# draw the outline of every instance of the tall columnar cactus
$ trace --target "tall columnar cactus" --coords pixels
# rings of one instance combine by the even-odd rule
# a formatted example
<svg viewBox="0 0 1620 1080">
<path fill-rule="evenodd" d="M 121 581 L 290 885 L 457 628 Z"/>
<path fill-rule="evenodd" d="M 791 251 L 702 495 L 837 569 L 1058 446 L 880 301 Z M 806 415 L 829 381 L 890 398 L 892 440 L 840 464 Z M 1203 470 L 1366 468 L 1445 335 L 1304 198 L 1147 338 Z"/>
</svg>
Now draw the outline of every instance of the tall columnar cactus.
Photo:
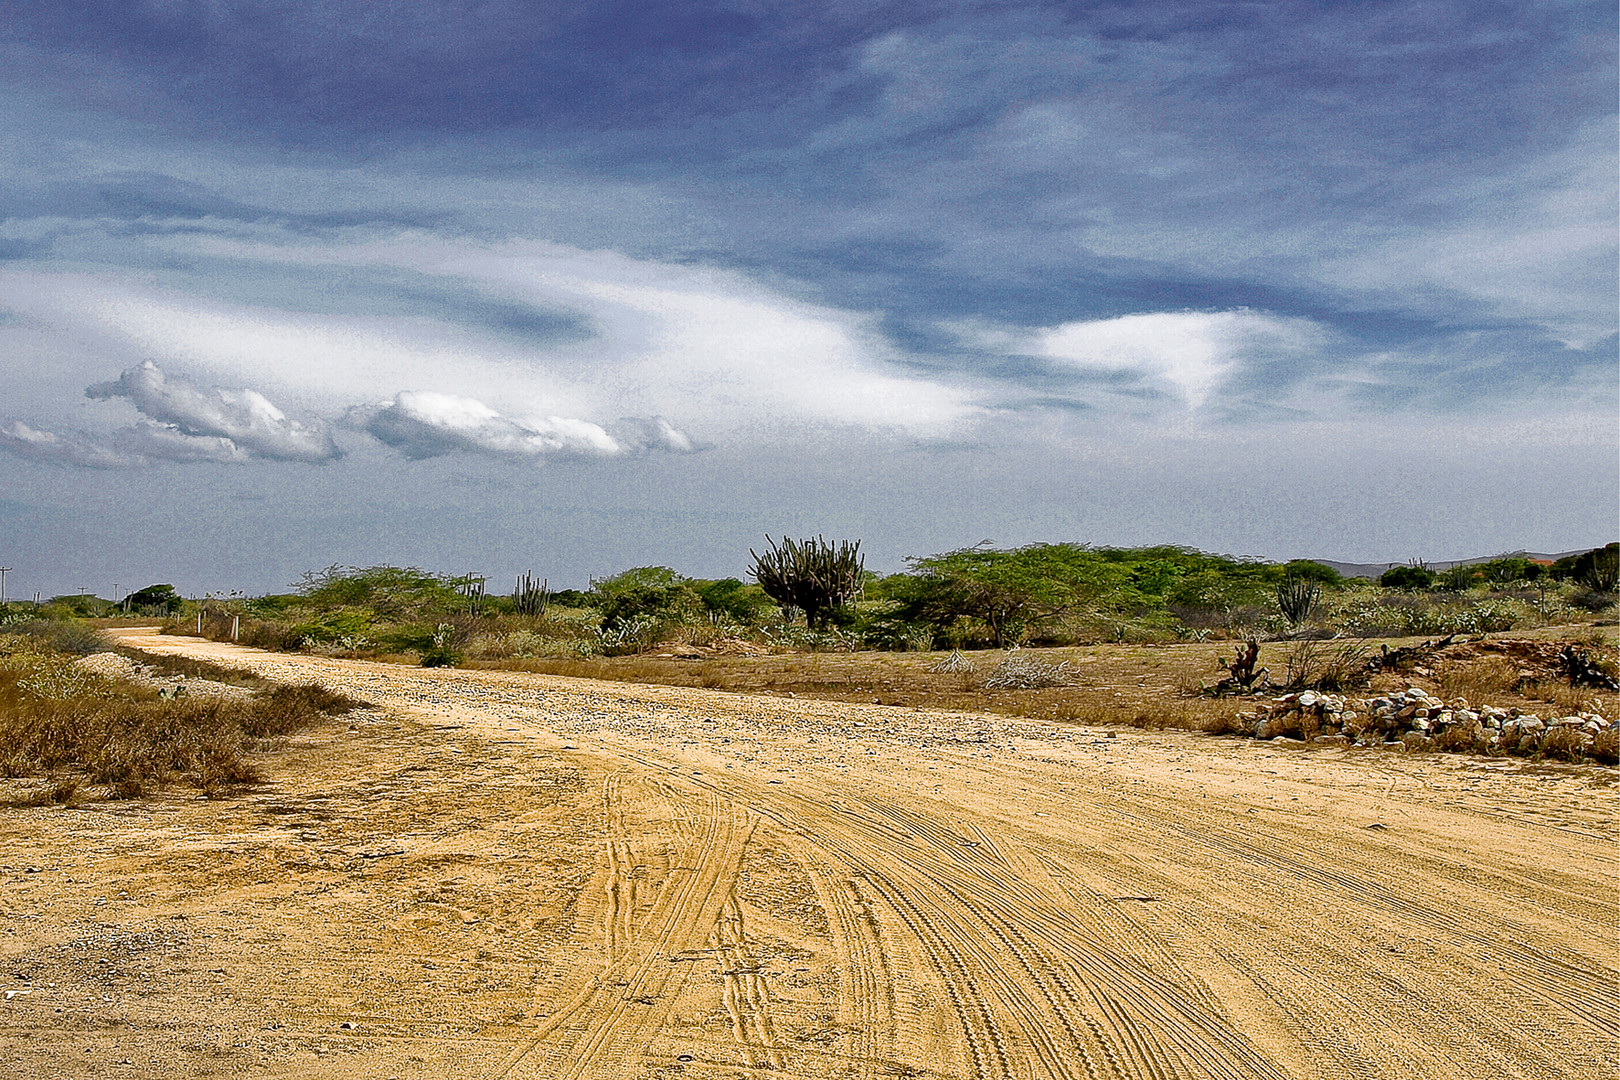
<svg viewBox="0 0 1620 1080">
<path fill-rule="evenodd" d="M 750 572 L 766 594 L 780 605 L 804 609 L 809 626 L 822 629 L 837 610 L 861 595 L 865 558 L 859 554 L 860 541 L 840 541 L 834 546 L 819 535 L 813 539 L 795 540 L 784 536 L 779 545 L 766 535 L 769 551 L 762 555 L 749 549 L 755 563 Z"/>
<path fill-rule="evenodd" d="M 543 614 L 549 601 L 549 591 L 547 581 L 543 579 L 538 585 L 533 581 L 532 574 L 526 572 L 519 576 L 513 594 L 514 607 L 518 615 L 537 617 Z"/>
</svg>

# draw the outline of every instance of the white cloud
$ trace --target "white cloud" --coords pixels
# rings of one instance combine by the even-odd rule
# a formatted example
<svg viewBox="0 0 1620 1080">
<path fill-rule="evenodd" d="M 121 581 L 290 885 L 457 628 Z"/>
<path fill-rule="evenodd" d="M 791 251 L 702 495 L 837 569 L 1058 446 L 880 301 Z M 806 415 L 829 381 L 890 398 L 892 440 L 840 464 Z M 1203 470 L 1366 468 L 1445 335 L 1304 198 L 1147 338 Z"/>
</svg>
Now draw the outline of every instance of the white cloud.
<svg viewBox="0 0 1620 1080">
<path fill-rule="evenodd" d="M 117 451 L 83 435 L 61 435 L 32 427 L 24 422 L 14 420 L 0 427 L 0 446 L 21 456 L 38 460 L 54 461 L 90 468 L 106 469 L 127 467 L 139 463 L 138 459 Z"/>
<path fill-rule="evenodd" d="M 617 456 L 635 447 L 617 439 L 600 426 L 581 419 L 554 416 L 521 420 L 507 417 L 477 399 L 432 391 L 405 391 L 384 405 L 352 411 L 351 423 L 414 460 L 460 451 L 530 459 L 559 455 Z M 656 419 L 629 421 L 643 438 L 639 446 L 690 449 L 690 439 L 671 426 Z"/>
<path fill-rule="evenodd" d="M 662 416 L 621 418 L 612 428 L 612 435 L 621 446 L 630 451 L 643 452 L 659 450 L 675 453 L 694 453 L 698 448 L 686 433 L 676 428 Z"/>
<path fill-rule="evenodd" d="M 1028 351 L 1085 369 L 1134 373 L 1169 386 L 1193 409 L 1201 406 L 1227 375 L 1246 361 L 1317 350 L 1326 339 L 1325 331 L 1310 321 L 1241 309 L 1222 313 L 1168 312 L 1131 315 L 1102 320 L 1071 322 L 1032 335 L 1023 343 Z"/>
<path fill-rule="evenodd" d="M 307 424 L 289 418 L 260 393 L 250 389 L 201 391 L 180 380 L 169 380 L 155 363 L 147 361 L 122 373 L 118 380 L 92 385 L 85 393 L 93 399 L 127 397 L 142 414 L 168 427 L 169 431 L 136 429 L 135 440 L 160 449 L 199 455 L 214 460 L 234 460 L 234 454 L 219 444 L 222 439 L 253 456 L 286 461 L 322 462 L 340 455 L 325 425 Z M 175 436 L 216 440 L 211 444 L 189 443 Z"/>
<path fill-rule="evenodd" d="M 20 310 L 113 350 L 175 360 L 219 378 L 246 381 L 286 399 L 335 407 L 412 389 L 476 398 L 507 416 L 660 416 L 711 443 L 747 436 L 763 428 L 844 426 L 921 436 L 953 433 L 980 413 L 972 390 L 905 369 L 874 328 L 871 317 L 792 299 L 735 272 L 649 261 L 533 241 L 489 247 L 408 234 L 383 243 L 273 245 L 209 239 L 210 255 L 307 268 L 314 278 L 348 265 L 411 271 L 553 310 L 572 310 L 597 331 L 589 340 L 516 342 L 429 318 L 394 316 L 358 317 L 256 308 L 83 275 L 16 274 L 7 279 Z"/>
<path fill-rule="evenodd" d="M 111 443 L 119 450 L 142 459 L 154 459 L 185 463 L 203 462 L 232 463 L 244 461 L 249 455 L 230 438 L 189 434 L 172 425 L 144 421 L 114 432 Z"/>
</svg>

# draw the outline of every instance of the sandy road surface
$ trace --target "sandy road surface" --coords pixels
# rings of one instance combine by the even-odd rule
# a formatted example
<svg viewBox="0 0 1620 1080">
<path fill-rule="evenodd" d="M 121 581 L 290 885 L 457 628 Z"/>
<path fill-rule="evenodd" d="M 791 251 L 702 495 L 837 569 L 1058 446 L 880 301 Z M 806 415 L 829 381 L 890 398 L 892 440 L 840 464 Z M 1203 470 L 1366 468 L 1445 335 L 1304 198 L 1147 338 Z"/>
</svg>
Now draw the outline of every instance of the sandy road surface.
<svg viewBox="0 0 1620 1080">
<path fill-rule="evenodd" d="M 419 669 L 264 653 L 187 639 L 145 637 L 140 647 L 204 657 L 291 681 L 315 679 L 384 707 L 367 721 L 300 740 L 275 762 L 275 783 L 240 799 L 5 811 L 0 838 L 0 975 L 29 992 L 0 1005 L 0 1074 L 585 1077 L 1335 1078 L 1612 1076 L 1620 1017 L 1616 996 L 1616 853 L 1611 770 L 1333 750 L 1314 752 L 1180 734 L 1065 730 L 1016 720 L 507 674 Z"/>
</svg>

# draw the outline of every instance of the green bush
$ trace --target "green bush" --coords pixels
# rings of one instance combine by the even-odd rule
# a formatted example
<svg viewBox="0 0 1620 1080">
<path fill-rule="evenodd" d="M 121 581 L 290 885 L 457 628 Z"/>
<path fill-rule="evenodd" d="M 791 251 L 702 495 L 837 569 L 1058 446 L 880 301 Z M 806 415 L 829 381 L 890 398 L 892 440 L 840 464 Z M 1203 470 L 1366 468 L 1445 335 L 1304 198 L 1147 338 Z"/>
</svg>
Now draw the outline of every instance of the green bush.
<svg viewBox="0 0 1620 1080">
<path fill-rule="evenodd" d="M 1569 556 L 1559 560 L 1551 567 L 1549 573 L 1555 579 L 1572 581 L 1592 592 L 1613 594 L 1620 585 L 1620 541 L 1574 556 Z"/>
<path fill-rule="evenodd" d="M 703 583 L 696 588 L 704 607 L 711 613 L 723 617 L 743 626 L 754 626 L 768 618 L 776 605 L 763 589 L 756 585 L 749 585 L 736 578 L 727 578 Z"/>
<path fill-rule="evenodd" d="M 465 591 L 470 580 L 432 573 L 413 567 L 403 568 L 385 565 L 363 568 L 335 566 L 306 574 L 298 590 L 297 606 L 323 613 L 358 608 L 379 621 L 422 620 L 468 611 L 472 602 Z"/>
<path fill-rule="evenodd" d="M 1310 560 L 1297 559 L 1286 562 L 1283 566 L 1285 575 L 1317 582 L 1326 587 L 1339 587 L 1345 584 L 1345 580 L 1339 572 L 1324 564 Z"/>
<path fill-rule="evenodd" d="M 1434 583 L 1436 575 L 1426 567 L 1414 565 L 1392 567 L 1379 577 L 1379 585 L 1385 588 L 1411 591 L 1430 588 Z"/>
<path fill-rule="evenodd" d="M 122 606 L 126 610 L 148 615 L 171 615 L 180 611 L 184 605 L 184 601 L 170 584 L 154 584 L 132 593 L 125 597 Z"/>
<path fill-rule="evenodd" d="M 646 627 L 656 622 L 679 624 L 706 620 L 707 609 L 693 582 L 668 567 L 650 566 L 630 569 L 608 578 L 593 581 L 590 595 L 600 615 L 599 625 L 603 631 L 613 632 L 632 622 Z"/>
</svg>

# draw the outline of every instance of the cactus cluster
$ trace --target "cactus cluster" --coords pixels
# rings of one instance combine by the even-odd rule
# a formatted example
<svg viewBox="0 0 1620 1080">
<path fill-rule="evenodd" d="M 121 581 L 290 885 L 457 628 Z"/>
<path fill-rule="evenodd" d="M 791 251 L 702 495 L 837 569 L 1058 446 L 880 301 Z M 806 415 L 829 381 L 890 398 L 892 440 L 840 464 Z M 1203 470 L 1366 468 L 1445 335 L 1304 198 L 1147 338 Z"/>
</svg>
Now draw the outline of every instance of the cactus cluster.
<svg viewBox="0 0 1620 1080">
<path fill-rule="evenodd" d="M 538 585 L 533 581 L 532 573 L 526 572 L 518 577 L 512 596 L 516 613 L 520 615 L 536 617 L 544 613 L 550 597 L 547 581 L 543 579 Z"/>
<path fill-rule="evenodd" d="M 750 550 L 754 563 L 751 573 L 765 593 L 780 605 L 802 609 L 811 628 L 822 630 L 837 610 L 861 596 L 865 559 L 859 553 L 860 541 L 839 541 L 835 546 L 819 536 L 812 539 L 796 540 L 784 536 L 779 545 L 767 535 L 768 551 L 762 555 Z"/>
</svg>

